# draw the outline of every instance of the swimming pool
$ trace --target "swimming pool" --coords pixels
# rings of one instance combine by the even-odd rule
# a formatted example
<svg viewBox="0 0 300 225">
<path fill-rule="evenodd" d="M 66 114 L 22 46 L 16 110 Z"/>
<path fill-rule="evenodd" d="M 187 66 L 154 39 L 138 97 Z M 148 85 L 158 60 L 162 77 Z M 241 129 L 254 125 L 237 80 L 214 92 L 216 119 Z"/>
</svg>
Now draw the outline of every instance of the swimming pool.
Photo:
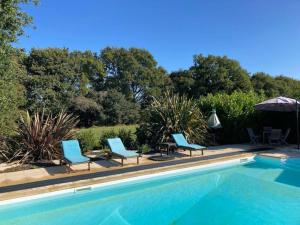
<svg viewBox="0 0 300 225">
<path fill-rule="evenodd" d="M 203 224 L 207 225 L 226 224 L 234 225 L 239 224 L 245 225 L 252 224 L 289 225 L 300 224 L 300 160 L 296 159 L 284 161 L 265 157 L 257 157 L 253 160 L 236 161 L 222 165 L 206 168 L 187 170 L 160 175 L 117 184 L 106 185 L 89 190 L 73 192 L 0 206 L 0 224 L 45 225 L 65 225 L 70 224 L 85 225 L 152 224 Z"/>
</svg>

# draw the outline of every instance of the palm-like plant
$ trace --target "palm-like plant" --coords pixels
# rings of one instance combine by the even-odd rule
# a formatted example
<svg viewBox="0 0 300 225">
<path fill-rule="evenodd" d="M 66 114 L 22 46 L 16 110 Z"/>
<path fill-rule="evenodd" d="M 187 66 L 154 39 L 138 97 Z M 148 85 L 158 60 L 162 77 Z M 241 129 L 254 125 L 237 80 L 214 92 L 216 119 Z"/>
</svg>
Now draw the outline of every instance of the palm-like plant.
<svg viewBox="0 0 300 225">
<path fill-rule="evenodd" d="M 179 96 L 168 91 L 159 98 L 154 98 L 150 106 L 146 111 L 144 117 L 144 121 L 138 131 L 138 135 L 147 142 L 153 145 L 157 145 L 159 142 L 166 141 L 170 139 L 172 133 L 178 132 L 182 132 L 186 136 L 189 141 L 196 142 L 200 143 L 204 141 L 207 130 L 207 124 L 200 110 L 197 105 L 192 99 L 189 99 L 185 96 Z"/>
<path fill-rule="evenodd" d="M 26 116 L 20 118 L 16 132 L 20 140 L 19 142 L 20 148 L 14 155 L 13 159 L 18 159 L 20 163 L 42 160 L 49 160 L 56 159 L 61 157 L 60 143 L 62 140 L 72 138 L 73 134 L 72 130 L 76 125 L 78 123 L 77 118 L 68 113 L 62 112 L 55 116 L 51 114 L 45 117 L 44 113 L 35 113 L 33 117 L 27 112 Z"/>
</svg>

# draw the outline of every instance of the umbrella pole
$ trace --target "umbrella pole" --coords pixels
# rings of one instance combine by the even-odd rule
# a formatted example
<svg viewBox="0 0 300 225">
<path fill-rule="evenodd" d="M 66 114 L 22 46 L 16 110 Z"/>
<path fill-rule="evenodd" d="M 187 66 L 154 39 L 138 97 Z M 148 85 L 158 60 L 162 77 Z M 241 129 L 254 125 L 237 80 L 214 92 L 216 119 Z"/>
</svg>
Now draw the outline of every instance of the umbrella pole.
<svg viewBox="0 0 300 225">
<path fill-rule="evenodd" d="M 299 114 L 298 110 L 299 112 L 298 101 L 296 98 L 296 118 L 297 126 L 296 124 L 297 128 L 297 145 L 298 149 L 300 149 L 299 134 Z"/>
</svg>

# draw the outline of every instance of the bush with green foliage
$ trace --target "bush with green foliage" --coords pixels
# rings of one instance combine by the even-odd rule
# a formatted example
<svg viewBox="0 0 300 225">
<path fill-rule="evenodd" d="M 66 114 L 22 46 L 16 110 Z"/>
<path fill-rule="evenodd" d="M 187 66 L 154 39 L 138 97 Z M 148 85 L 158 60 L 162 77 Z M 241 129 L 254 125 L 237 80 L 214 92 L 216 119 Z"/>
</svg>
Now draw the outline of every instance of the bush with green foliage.
<svg viewBox="0 0 300 225">
<path fill-rule="evenodd" d="M 124 145 L 129 149 L 135 149 L 136 147 L 136 136 L 129 130 L 124 129 L 120 129 L 118 133 L 118 137 L 120 137 L 121 141 L 122 139 Z"/>
<path fill-rule="evenodd" d="M 96 149 L 100 147 L 99 141 L 99 137 L 95 133 L 90 130 L 85 130 L 76 133 L 76 137 L 79 141 L 83 152 L 87 152 L 88 150 L 92 150 Z"/>
<path fill-rule="evenodd" d="M 191 99 L 189 99 L 185 96 L 180 96 L 167 91 L 162 96 L 158 98 L 154 98 L 151 104 L 145 111 L 143 117 L 143 121 L 137 131 L 138 140 L 140 144 L 146 143 L 152 145 L 150 146 L 156 147 L 161 142 L 171 140 L 171 133 L 181 132 L 185 135 L 187 139 L 191 142 L 203 143 L 207 132 L 207 124 L 196 102 Z"/>
<path fill-rule="evenodd" d="M 206 97 L 201 97 L 199 101 L 199 107 L 208 117 L 212 110 L 212 109 L 216 109 L 219 118 L 222 125 L 222 129 L 220 133 L 221 137 L 220 138 L 221 143 L 239 143 L 248 141 L 248 137 L 245 128 L 250 127 L 255 128 L 259 128 L 261 126 L 262 116 L 261 112 L 254 109 L 254 105 L 264 100 L 264 95 L 259 95 L 253 92 L 246 93 L 240 92 L 235 92 L 231 94 L 223 94 L 219 93 L 215 95 L 210 94 Z"/>
<path fill-rule="evenodd" d="M 108 148 L 107 139 L 109 138 L 113 138 L 118 137 L 117 132 L 113 130 L 108 130 L 110 131 L 103 132 L 101 136 L 100 135 L 100 140 L 99 142 L 101 147 L 104 148 Z"/>
<path fill-rule="evenodd" d="M 150 148 L 152 147 L 147 144 L 142 144 L 144 145 L 139 146 L 138 151 L 140 153 L 145 154 L 149 153 L 152 149 Z"/>
<path fill-rule="evenodd" d="M 118 131 L 112 130 L 104 132 L 101 136 L 100 139 L 100 144 L 102 147 L 103 148 L 107 148 L 107 140 L 108 138 L 112 138 L 119 137 L 122 141 L 125 147 L 129 149 L 135 149 L 136 147 L 136 137 L 134 134 L 131 130 L 121 129 Z"/>
</svg>

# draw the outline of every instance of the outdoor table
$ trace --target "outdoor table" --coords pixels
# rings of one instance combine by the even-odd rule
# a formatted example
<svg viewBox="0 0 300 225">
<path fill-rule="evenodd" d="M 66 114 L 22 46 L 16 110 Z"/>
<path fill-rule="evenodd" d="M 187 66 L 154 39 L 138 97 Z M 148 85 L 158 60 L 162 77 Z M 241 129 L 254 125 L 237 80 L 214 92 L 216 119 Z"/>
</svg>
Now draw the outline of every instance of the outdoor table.
<svg viewBox="0 0 300 225">
<path fill-rule="evenodd" d="M 266 136 L 267 138 L 271 135 L 272 131 L 273 130 L 279 130 L 282 134 L 282 129 L 273 129 L 271 130 L 269 130 L 263 131 L 263 144 L 265 144 Z"/>
<path fill-rule="evenodd" d="M 163 151 L 163 149 L 164 151 L 165 149 L 168 156 L 171 150 L 174 152 L 174 148 L 175 150 L 177 147 L 176 143 L 170 142 L 162 142 L 164 143 L 160 143 L 159 148 L 161 155 L 162 157 Z"/>
</svg>

